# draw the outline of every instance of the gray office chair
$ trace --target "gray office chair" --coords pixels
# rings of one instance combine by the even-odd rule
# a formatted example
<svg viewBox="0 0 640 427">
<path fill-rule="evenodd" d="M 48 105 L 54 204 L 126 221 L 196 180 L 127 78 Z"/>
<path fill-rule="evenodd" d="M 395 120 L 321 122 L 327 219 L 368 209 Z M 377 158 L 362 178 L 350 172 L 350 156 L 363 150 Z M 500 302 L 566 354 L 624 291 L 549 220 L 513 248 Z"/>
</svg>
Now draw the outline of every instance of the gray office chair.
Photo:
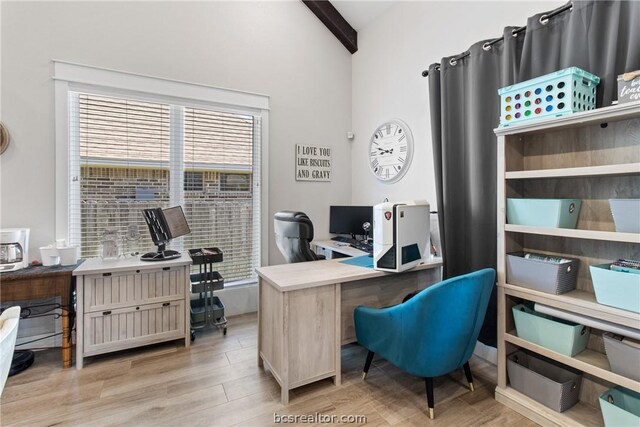
<svg viewBox="0 0 640 427">
<path fill-rule="evenodd" d="M 288 263 L 293 263 L 325 259 L 324 256 L 315 254 L 310 248 L 310 243 L 313 239 L 314 235 L 313 224 L 307 215 L 303 212 L 287 211 L 281 211 L 274 214 L 274 227 L 276 239 L 276 244 Z"/>
</svg>

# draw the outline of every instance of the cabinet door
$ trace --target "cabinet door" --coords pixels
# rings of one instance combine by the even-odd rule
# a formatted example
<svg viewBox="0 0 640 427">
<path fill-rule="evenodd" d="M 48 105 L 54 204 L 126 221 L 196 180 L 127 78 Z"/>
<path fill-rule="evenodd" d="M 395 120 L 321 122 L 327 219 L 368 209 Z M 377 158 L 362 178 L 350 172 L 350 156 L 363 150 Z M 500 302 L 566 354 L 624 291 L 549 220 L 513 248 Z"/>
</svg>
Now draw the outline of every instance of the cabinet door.
<svg viewBox="0 0 640 427">
<path fill-rule="evenodd" d="M 103 353 L 185 337 L 185 309 L 184 300 L 176 300 L 168 302 L 142 305 L 84 314 L 84 355 L 88 356 Z"/>
<path fill-rule="evenodd" d="M 84 309 L 85 313 L 149 303 L 161 302 L 169 300 L 183 299 L 186 291 L 185 275 L 185 267 L 167 267 L 151 270 L 133 270 L 125 272 L 109 274 L 91 275 L 86 276 L 84 282 Z"/>
</svg>

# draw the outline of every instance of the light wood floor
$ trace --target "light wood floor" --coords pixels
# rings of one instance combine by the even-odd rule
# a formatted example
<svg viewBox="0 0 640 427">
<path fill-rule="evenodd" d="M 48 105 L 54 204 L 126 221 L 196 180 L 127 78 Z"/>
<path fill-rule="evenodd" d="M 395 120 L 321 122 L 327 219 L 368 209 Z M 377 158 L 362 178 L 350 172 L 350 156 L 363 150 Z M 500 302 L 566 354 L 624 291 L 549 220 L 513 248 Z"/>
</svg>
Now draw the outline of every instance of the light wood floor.
<svg viewBox="0 0 640 427">
<path fill-rule="evenodd" d="M 456 426 L 486 425 L 497 426 L 526 426 L 535 424 L 493 400 L 495 367 L 472 359 L 471 365 L 475 378 L 476 391 L 472 393 L 467 388 L 462 371 L 435 380 L 436 420 L 430 421 L 426 413 L 426 398 L 423 380 L 405 374 L 382 359 L 375 358 L 365 383 L 360 377 L 366 351 L 356 345 L 344 346 L 342 358 L 343 385 L 337 388 L 327 380 L 293 390 L 289 406 L 280 405 L 279 387 L 270 374 L 259 369 L 256 362 L 256 315 L 252 314 L 230 318 L 227 337 L 214 329 L 201 331 L 189 351 L 174 343 L 88 359 L 83 370 L 60 369 L 60 354 L 57 349 L 37 353 L 35 364 L 26 371 L 8 379 L 0 404 L 0 426 L 20 425 L 37 426 L 66 425 L 106 426 L 134 425 L 199 426 L 261 426 L 274 424 L 274 415 L 310 414 L 343 415 L 365 415 L 367 426 L 426 426 L 433 425 Z"/>
</svg>

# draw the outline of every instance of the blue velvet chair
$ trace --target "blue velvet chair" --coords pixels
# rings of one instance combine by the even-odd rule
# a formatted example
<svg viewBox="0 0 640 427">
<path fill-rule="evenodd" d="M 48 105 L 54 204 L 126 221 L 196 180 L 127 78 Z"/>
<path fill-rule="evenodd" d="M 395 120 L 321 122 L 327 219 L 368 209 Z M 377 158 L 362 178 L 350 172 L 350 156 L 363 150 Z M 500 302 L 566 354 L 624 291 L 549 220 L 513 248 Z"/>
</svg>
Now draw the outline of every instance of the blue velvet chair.
<svg viewBox="0 0 640 427">
<path fill-rule="evenodd" d="M 495 271 L 491 269 L 484 269 L 475 272 L 449 279 L 429 287 L 399 305 L 378 309 L 361 306 L 356 307 L 354 315 L 356 333 L 358 342 L 369 350 L 363 372 L 363 380 L 365 379 L 374 355 L 377 354 L 401 369 L 413 375 L 425 378 L 429 416 L 433 420 L 434 410 L 433 378 L 463 367 L 470 389 L 474 390 L 472 376 L 468 362 L 473 352 L 485 315 L 490 295 L 495 282 Z"/>
</svg>

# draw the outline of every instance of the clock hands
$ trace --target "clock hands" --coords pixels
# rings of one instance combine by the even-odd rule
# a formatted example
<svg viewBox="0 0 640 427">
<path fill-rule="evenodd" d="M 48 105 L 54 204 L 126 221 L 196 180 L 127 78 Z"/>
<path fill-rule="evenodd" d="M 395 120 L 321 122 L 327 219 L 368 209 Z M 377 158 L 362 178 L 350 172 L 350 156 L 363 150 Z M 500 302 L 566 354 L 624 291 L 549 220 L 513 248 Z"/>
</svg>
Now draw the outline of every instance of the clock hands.
<svg viewBox="0 0 640 427">
<path fill-rule="evenodd" d="M 384 153 L 389 154 L 393 154 L 393 148 L 389 149 L 391 150 L 387 150 L 377 147 L 376 148 L 384 154 Z"/>
</svg>

